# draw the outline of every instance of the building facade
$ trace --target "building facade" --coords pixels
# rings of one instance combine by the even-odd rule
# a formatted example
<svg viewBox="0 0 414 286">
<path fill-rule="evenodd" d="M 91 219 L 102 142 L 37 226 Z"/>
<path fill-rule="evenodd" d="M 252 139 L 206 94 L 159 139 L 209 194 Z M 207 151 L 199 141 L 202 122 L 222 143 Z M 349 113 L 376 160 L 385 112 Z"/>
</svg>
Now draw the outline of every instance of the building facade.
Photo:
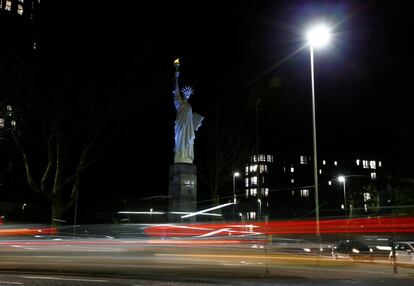
<svg viewBox="0 0 414 286">
<path fill-rule="evenodd" d="M 238 203 L 238 212 L 240 220 L 261 220 L 289 218 L 310 218 L 315 216 L 315 194 L 312 156 L 306 155 L 283 156 L 277 157 L 270 154 L 262 154 L 257 157 L 253 155 L 243 174 L 243 186 L 236 197 L 240 199 Z M 318 163 L 319 210 L 322 217 L 352 217 L 375 214 L 390 204 L 389 195 L 390 187 L 387 181 L 388 174 L 381 160 L 368 157 L 355 157 L 351 159 L 322 156 Z"/>
</svg>

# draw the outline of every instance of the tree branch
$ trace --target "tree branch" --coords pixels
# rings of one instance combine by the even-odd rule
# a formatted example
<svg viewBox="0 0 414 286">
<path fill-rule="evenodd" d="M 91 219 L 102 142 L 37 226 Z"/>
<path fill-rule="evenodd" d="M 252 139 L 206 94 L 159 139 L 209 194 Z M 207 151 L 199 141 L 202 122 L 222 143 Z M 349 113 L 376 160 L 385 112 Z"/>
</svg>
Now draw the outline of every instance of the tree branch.
<svg viewBox="0 0 414 286">
<path fill-rule="evenodd" d="M 12 129 L 11 133 L 18 148 L 22 156 L 25 168 L 25 171 L 28 183 L 31 189 L 37 193 L 42 195 L 48 199 L 50 200 L 51 198 L 50 194 L 43 192 L 42 191 L 39 186 L 35 181 L 32 175 L 32 170 L 31 170 L 29 161 L 27 155 L 25 151 L 21 145 L 16 135 L 14 130 Z"/>
<path fill-rule="evenodd" d="M 62 144 L 61 139 L 62 141 L 61 134 L 57 132 L 56 135 L 56 158 L 55 163 L 56 161 L 56 166 L 55 177 L 52 192 L 54 194 L 59 193 L 61 189 L 61 185 L 60 183 L 62 175 L 63 167 L 62 157 L 63 155 Z"/>
<path fill-rule="evenodd" d="M 53 162 L 53 151 L 52 144 L 53 132 L 52 132 L 49 137 L 48 140 L 48 163 L 43 176 L 40 182 L 40 187 L 41 191 L 44 191 L 46 184 L 47 181 L 50 176 L 52 170 Z"/>
<path fill-rule="evenodd" d="M 79 161 L 76 173 L 73 175 L 67 178 L 62 185 L 62 189 L 73 183 L 79 171 L 79 175 L 87 169 L 94 163 L 95 163 L 102 153 L 103 147 L 97 152 L 93 158 L 86 161 L 86 159 L 96 143 L 96 141 L 101 130 L 101 128 L 99 128 L 99 129 L 83 150 L 81 155 Z M 72 198 L 74 194 L 72 190 L 72 196 L 71 194 Z"/>
</svg>

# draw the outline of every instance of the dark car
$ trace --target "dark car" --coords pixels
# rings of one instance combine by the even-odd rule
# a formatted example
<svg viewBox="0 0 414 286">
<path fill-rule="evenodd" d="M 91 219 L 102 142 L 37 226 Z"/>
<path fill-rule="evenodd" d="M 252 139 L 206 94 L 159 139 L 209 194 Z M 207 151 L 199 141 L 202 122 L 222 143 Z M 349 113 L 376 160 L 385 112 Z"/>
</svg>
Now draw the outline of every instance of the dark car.
<svg viewBox="0 0 414 286">
<path fill-rule="evenodd" d="M 359 260 L 373 260 L 373 253 L 372 249 L 362 242 L 357 240 L 345 240 L 343 241 L 339 241 L 337 245 L 332 248 L 332 256 L 336 259 L 340 259 L 340 258 L 344 259 Z"/>
</svg>

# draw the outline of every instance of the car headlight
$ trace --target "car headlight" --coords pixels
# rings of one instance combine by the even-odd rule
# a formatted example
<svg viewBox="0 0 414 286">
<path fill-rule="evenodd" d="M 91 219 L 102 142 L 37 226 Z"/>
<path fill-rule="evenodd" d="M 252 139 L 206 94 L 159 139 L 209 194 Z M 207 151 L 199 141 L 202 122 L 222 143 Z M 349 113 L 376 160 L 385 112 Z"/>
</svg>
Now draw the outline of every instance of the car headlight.
<svg viewBox="0 0 414 286">
<path fill-rule="evenodd" d="M 374 253 L 373 252 L 372 248 L 369 249 L 370 253 Z"/>
<path fill-rule="evenodd" d="M 353 248 L 352 251 L 354 253 L 359 253 L 361 252 L 357 249 Z"/>
</svg>

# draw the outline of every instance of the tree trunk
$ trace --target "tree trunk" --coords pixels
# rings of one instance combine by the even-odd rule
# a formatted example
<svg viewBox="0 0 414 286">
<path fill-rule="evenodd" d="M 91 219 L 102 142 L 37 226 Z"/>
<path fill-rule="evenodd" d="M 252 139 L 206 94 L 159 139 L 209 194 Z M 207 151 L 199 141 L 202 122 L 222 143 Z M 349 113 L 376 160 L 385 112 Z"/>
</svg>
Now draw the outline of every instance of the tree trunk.
<svg viewBox="0 0 414 286">
<path fill-rule="evenodd" d="M 62 221 L 63 209 L 62 199 L 60 198 L 53 198 L 51 202 L 52 206 L 52 210 L 51 227 L 59 227 Z"/>
</svg>

